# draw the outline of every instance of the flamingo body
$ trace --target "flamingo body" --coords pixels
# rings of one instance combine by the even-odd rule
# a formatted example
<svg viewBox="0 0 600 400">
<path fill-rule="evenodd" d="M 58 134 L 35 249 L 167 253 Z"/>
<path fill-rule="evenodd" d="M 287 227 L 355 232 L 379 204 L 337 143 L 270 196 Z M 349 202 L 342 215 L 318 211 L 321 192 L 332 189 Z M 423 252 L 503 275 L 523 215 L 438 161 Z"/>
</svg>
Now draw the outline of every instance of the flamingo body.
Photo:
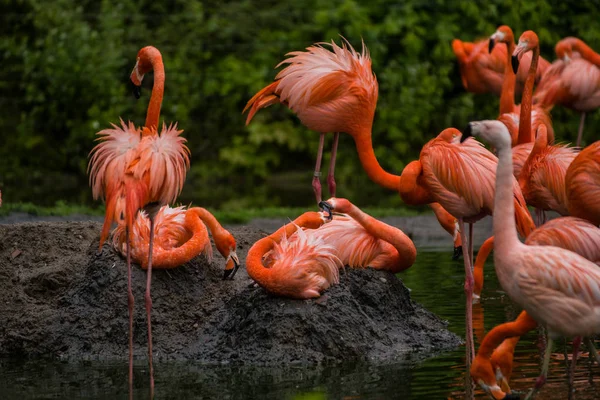
<svg viewBox="0 0 600 400">
<path fill-rule="evenodd" d="M 568 168 L 565 179 L 566 190 L 566 194 L 568 201 L 568 210 L 571 215 L 583 218 L 589 220 L 595 225 L 600 226 L 600 140 L 583 149 L 578 155 L 577 155 Z"/>
</svg>

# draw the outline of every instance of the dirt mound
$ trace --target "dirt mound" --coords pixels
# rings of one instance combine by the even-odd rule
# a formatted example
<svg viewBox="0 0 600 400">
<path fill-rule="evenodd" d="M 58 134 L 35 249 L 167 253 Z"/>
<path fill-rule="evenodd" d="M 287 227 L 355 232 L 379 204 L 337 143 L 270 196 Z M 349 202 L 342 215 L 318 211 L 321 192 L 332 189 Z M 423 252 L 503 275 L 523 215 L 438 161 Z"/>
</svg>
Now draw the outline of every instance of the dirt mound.
<svg viewBox="0 0 600 400">
<path fill-rule="evenodd" d="M 409 358 L 457 346 L 461 340 L 447 331 L 444 322 L 411 301 L 407 288 L 394 275 L 369 269 L 359 271 L 347 269 L 342 273 L 340 284 L 331 288 L 318 300 L 298 301 L 270 296 L 261 288 L 255 287 L 243 268 L 233 281 L 221 281 L 224 263 L 215 249 L 215 259 L 210 262 L 202 255 L 176 270 L 154 270 L 152 287 L 153 309 L 152 318 L 155 357 L 159 359 L 191 359 L 209 362 L 258 364 L 307 363 L 354 360 L 378 361 Z M 96 222 L 43 222 L 0 226 L 0 332 L 0 356 L 48 356 L 72 359 L 126 359 L 128 330 L 126 262 L 106 245 L 99 253 L 97 246 L 101 225 Z M 136 302 L 134 324 L 134 343 L 136 356 L 145 357 L 147 337 L 144 297 L 146 272 L 134 266 L 133 283 Z M 249 226 L 230 229 L 238 241 L 238 254 L 243 261 L 250 245 L 265 234 Z"/>
</svg>

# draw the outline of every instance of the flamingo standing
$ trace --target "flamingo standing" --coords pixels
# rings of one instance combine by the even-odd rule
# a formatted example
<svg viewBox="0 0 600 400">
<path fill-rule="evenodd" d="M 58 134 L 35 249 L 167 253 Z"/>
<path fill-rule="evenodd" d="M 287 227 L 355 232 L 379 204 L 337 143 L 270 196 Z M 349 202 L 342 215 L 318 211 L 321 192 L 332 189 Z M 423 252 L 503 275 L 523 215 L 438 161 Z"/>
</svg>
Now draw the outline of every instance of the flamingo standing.
<svg viewBox="0 0 600 400">
<path fill-rule="evenodd" d="M 146 209 L 150 219 L 147 283 L 145 298 L 148 329 L 148 350 L 151 390 L 153 394 L 154 384 L 152 358 L 151 311 L 152 304 L 150 292 L 154 229 L 154 216 L 160 205 L 174 201 L 182 189 L 189 164 L 189 151 L 185 144 L 186 139 L 180 136 L 182 131 L 177 130 L 176 124 L 168 127 L 164 125 L 159 135 L 158 130 L 159 116 L 163 96 L 165 76 L 161 53 L 154 47 L 148 45 L 138 52 L 137 61 L 130 78 L 136 87 L 136 97 L 139 97 L 139 88 L 145 74 L 154 70 L 154 82 L 144 128 L 136 128 L 132 123 L 126 124 L 121 120 L 121 128 L 113 124 L 113 129 L 106 129 L 97 133 L 99 142 L 92 151 L 88 168 L 94 199 L 101 197 L 106 201 L 106 213 L 100 241 L 100 249 L 106 239 L 112 222 L 115 221 L 126 226 L 128 279 L 129 339 L 129 385 L 131 394 L 133 378 L 133 314 L 134 300 L 131 285 L 131 259 L 130 244 L 133 222 L 139 209 Z"/>
<path fill-rule="evenodd" d="M 175 268 L 189 261 L 201 253 L 205 253 L 210 260 L 212 256 L 212 247 L 208 236 L 207 225 L 212 235 L 217 249 L 226 260 L 224 279 L 230 277 L 232 280 L 240 264 L 239 259 L 236 253 L 236 241 L 232 234 L 222 227 L 217 220 L 208 210 L 198 207 L 187 208 L 181 207 L 172 208 L 165 205 L 156 213 L 154 227 L 153 268 Z M 143 269 L 147 269 L 150 231 L 149 227 L 150 223 L 146 213 L 142 210 L 135 221 L 132 229 L 131 256 L 135 262 L 140 264 Z M 113 246 L 121 255 L 126 256 L 126 227 L 120 224 L 113 232 Z"/>
<path fill-rule="evenodd" d="M 317 201 L 321 202 L 321 185 L 319 179 L 324 137 L 326 132 L 345 132 L 353 137 L 360 161 L 371 180 L 388 189 L 398 191 L 401 183 L 401 177 L 384 171 L 379 165 L 372 146 L 372 126 L 378 95 L 378 83 L 372 71 L 369 53 L 364 43 L 362 53 L 356 52 L 349 43 L 344 42 L 340 48 L 332 41 L 330 51 L 318 44 L 308 47 L 306 52 L 297 51 L 289 53 L 290 57 L 279 64 L 290 64 L 278 74 L 275 81 L 261 90 L 249 100 L 244 110 L 248 112 L 247 125 L 259 109 L 280 102 L 287 106 L 298 115 L 303 124 L 310 129 L 321 133 L 313 186 Z M 458 238 L 454 217 L 437 205 L 431 205 L 439 222 L 454 237 L 456 257 L 462 244 Z M 335 196 L 335 187 L 334 172 L 337 137 L 336 133 L 328 177 L 330 195 Z"/>
<path fill-rule="evenodd" d="M 558 59 L 553 62 L 546 75 L 541 80 L 534 99 L 541 107 L 551 108 L 556 104 L 578 111 L 581 115 L 576 144 L 579 148 L 581 143 L 586 113 L 594 110 L 600 106 L 600 55 L 595 52 L 580 39 L 573 37 L 567 37 L 558 42 L 554 48 Z"/>
<path fill-rule="evenodd" d="M 568 201 L 568 210 L 571 215 L 586 219 L 590 221 L 595 225 L 600 226 L 600 140 L 583 149 L 574 159 L 568 169 L 565 178 L 566 194 Z"/>
<path fill-rule="evenodd" d="M 326 202 L 322 202 L 321 207 L 326 210 L 334 210 L 343 214 L 325 216 L 323 212 L 307 212 L 269 236 L 257 241 L 249 251 L 246 262 L 248 275 L 267 291 L 275 295 L 300 299 L 319 297 L 321 292 L 339 281 L 339 268 L 346 265 L 352 268 L 362 268 L 371 267 L 396 273 L 409 268 L 416 260 L 416 249 L 412 241 L 399 229 L 386 224 L 365 213 L 345 198 L 331 198 Z M 326 223 L 328 216 L 333 218 L 331 222 Z"/>
<path fill-rule="evenodd" d="M 513 217 L 514 213 L 512 163 L 510 135 L 506 127 L 499 121 L 470 122 L 460 140 L 464 142 L 470 135 L 476 135 L 489 142 L 498 150 L 498 164 L 496 176 L 496 188 L 493 221 L 495 241 L 494 259 L 497 276 L 502 287 L 511 299 L 524 308 L 532 319 L 547 328 L 549 338 L 541 374 L 528 397 L 536 393 L 545 382 L 554 339 L 560 336 L 575 337 L 579 336 L 588 337 L 600 332 L 600 271 L 594 263 L 573 252 L 553 246 L 529 246 L 519 242 Z"/>
<path fill-rule="evenodd" d="M 552 146 L 548 144 L 546 125 L 539 125 L 534 146 L 522 168 L 518 181 L 524 197 L 528 205 L 535 207 L 538 215 L 538 225 L 545 223 L 545 210 L 553 210 L 562 215 L 568 215 L 565 185 L 565 178 L 568 167 L 577 154 L 577 149 L 561 145 Z"/>
<path fill-rule="evenodd" d="M 493 47 L 493 51 L 488 51 L 489 47 L 489 40 L 483 40 L 476 42 L 464 42 L 455 38 L 452 42 L 452 48 L 458 61 L 461 78 L 464 88 L 469 92 L 478 94 L 489 93 L 500 95 L 502 91 L 503 81 L 503 75 L 505 71 L 504 58 L 505 60 L 507 50 L 505 46 L 499 46 Z M 520 94 L 523 90 L 525 80 L 530 63 L 530 57 L 526 56 L 522 66 L 518 71 L 516 78 L 515 94 Z M 536 83 L 540 79 L 550 64 L 545 59 L 540 59 L 539 63 L 536 70 Z"/>
</svg>

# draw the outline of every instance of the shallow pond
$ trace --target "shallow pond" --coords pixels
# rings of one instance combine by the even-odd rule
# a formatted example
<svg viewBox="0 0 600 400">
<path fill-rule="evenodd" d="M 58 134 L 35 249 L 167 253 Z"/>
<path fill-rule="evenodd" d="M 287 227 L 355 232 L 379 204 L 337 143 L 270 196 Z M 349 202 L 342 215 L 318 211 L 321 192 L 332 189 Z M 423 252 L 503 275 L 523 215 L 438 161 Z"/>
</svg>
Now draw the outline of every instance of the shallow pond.
<svg viewBox="0 0 600 400">
<path fill-rule="evenodd" d="M 315 400 L 324 399 L 462 399 L 468 397 L 465 388 L 464 346 L 452 351 L 436 355 L 421 361 L 409 361 L 383 366 L 347 364 L 329 368 L 297 367 L 281 368 L 213 367 L 181 362 L 156 364 L 156 398 L 251 399 Z M 39 361 L 0 360 L 0 399 L 106 398 L 127 398 L 127 363 L 87 362 L 75 363 Z M 421 250 L 416 263 L 410 270 L 400 275 L 409 288 L 414 299 L 449 322 L 449 329 L 464 337 L 464 302 L 463 287 L 464 271 L 462 262 L 451 261 L 449 252 L 427 251 Z M 475 306 L 474 313 L 475 336 L 477 345 L 487 330 L 500 323 L 516 317 L 518 311 L 499 288 L 492 265 L 488 262 L 485 273 L 485 284 L 481 303 Z M 534 331 L 522 339 L 517 348 L 511 385 L 516 391 L 523 394 L 532 386 L 539 371 L 540 349 L 538 332 Z M 563 351 L 564 345 L 559 342 L 553 354 L 548 382 L 537 398 L 542 399 L 568 399 L 569 395 Z M 600 395 L 600 368 L 585 358 L 578 362 L 574 386 L 576 399 L 597 399 Z M 148 398 L 147 365 L 143 359 L 136 362 L 135 379 L 135 398 Z M 478 388 L 474 398 L 487 398 Z"/>
</svg>

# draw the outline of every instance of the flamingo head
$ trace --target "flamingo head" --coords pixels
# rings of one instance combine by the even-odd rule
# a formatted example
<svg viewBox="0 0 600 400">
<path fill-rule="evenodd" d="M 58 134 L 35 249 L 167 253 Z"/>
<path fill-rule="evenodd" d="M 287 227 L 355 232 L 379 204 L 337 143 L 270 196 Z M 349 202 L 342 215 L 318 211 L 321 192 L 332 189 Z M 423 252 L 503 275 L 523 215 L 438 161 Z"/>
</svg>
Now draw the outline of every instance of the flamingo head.
<svg viewBox="0 0 600 400">
<path fill-rule="evenodd" d="M 490 36 L 489 41 L 489 47 L 487 48 L 491 54 L 496 42 L 505 43 L 509 43 L 514 41 L 514 37 L 512 29 L 508 25 L 503 25 L 497 28 L 495 33 Z"/>
<path fill-rule="evenodd" d="M 336 212 L 345 214 L 350 212 L 353 206 L 351 202 L 344 198 L 338 198 L 332 197 L 325 202 L 321 202 L 320 205 L 322 204 L 324 209 L 327 209 L 331 211 L 335 210 Z"/>
<path fill-rule="evenodd" d="M 497 120 L 485 120 L 481 121 L 471 121 L 464 130 L 460 139 L 461 144 L 471 136 L 476 136 L 480 137 L 491 144 L 494 147 L 499 150 L 503 149 L 510 148 L 511 144 L 511 137 L 506 125 Z"/>
<path fill-rule="evenodd" d="M 146 46 L 138 51 L 136 63 L 130 76 L 131 81 L 134 86 L 134 95 L 139 99 L 141 92 L 140 88 L 145 74 L 149 72 L 153 69 L 153 63 L 162 59 L 162 57 L 158 49 L 152 46 Z"/>
<path fill-rule="evenodd" d="M 559 41 L 555 46 L 555 52 L 558 59 L 562 59 L 565 62 L 569 62 L 573 57 L 574 46 L 576 45 L 577 38 L 572 37 L 568 37 Z"/>
<path fill-rule="evenodd" d="M 539 40 L 537 34 L 530 30 L 523 33 L 519 39 L 518 45 L 516 47 L 512 55 L 512 59 L 511 61 L 514 74 L 517 72 L 520 60 L 525 53 L 539 47 Z"/>
<path fill-rule="evenodd" d="M 235 250 L 237 245 L 234 236 L 228 231 L 223 228 L 222 232 L 213 235 L 217 249 L 222 256 L 226 259 L 226 265 L 224 271 L 223 279 L 233 279 L 240 266 L 240 262 Z"/>
<path fill-rule="evenodd" d="M 458 144 L 462 134 L 461 133 L 458 129 L 454 128 L 450 127 L 452 128 L 447 128 L 438 134 L 437 138 L 442 140 L 448 143 L 451 143 Z"/>
<path fill-rule="evenodd" d="M 481 356 L 476 356 L 470 369 L 470 373 L 474 381 L 487 393 L 493 398 L 497 400 L 504 399 L 502 400 L 519 399 L 519 396 L 504 392 L 502 388 L 498 384 L 490 361 Z"/>
</svg>

